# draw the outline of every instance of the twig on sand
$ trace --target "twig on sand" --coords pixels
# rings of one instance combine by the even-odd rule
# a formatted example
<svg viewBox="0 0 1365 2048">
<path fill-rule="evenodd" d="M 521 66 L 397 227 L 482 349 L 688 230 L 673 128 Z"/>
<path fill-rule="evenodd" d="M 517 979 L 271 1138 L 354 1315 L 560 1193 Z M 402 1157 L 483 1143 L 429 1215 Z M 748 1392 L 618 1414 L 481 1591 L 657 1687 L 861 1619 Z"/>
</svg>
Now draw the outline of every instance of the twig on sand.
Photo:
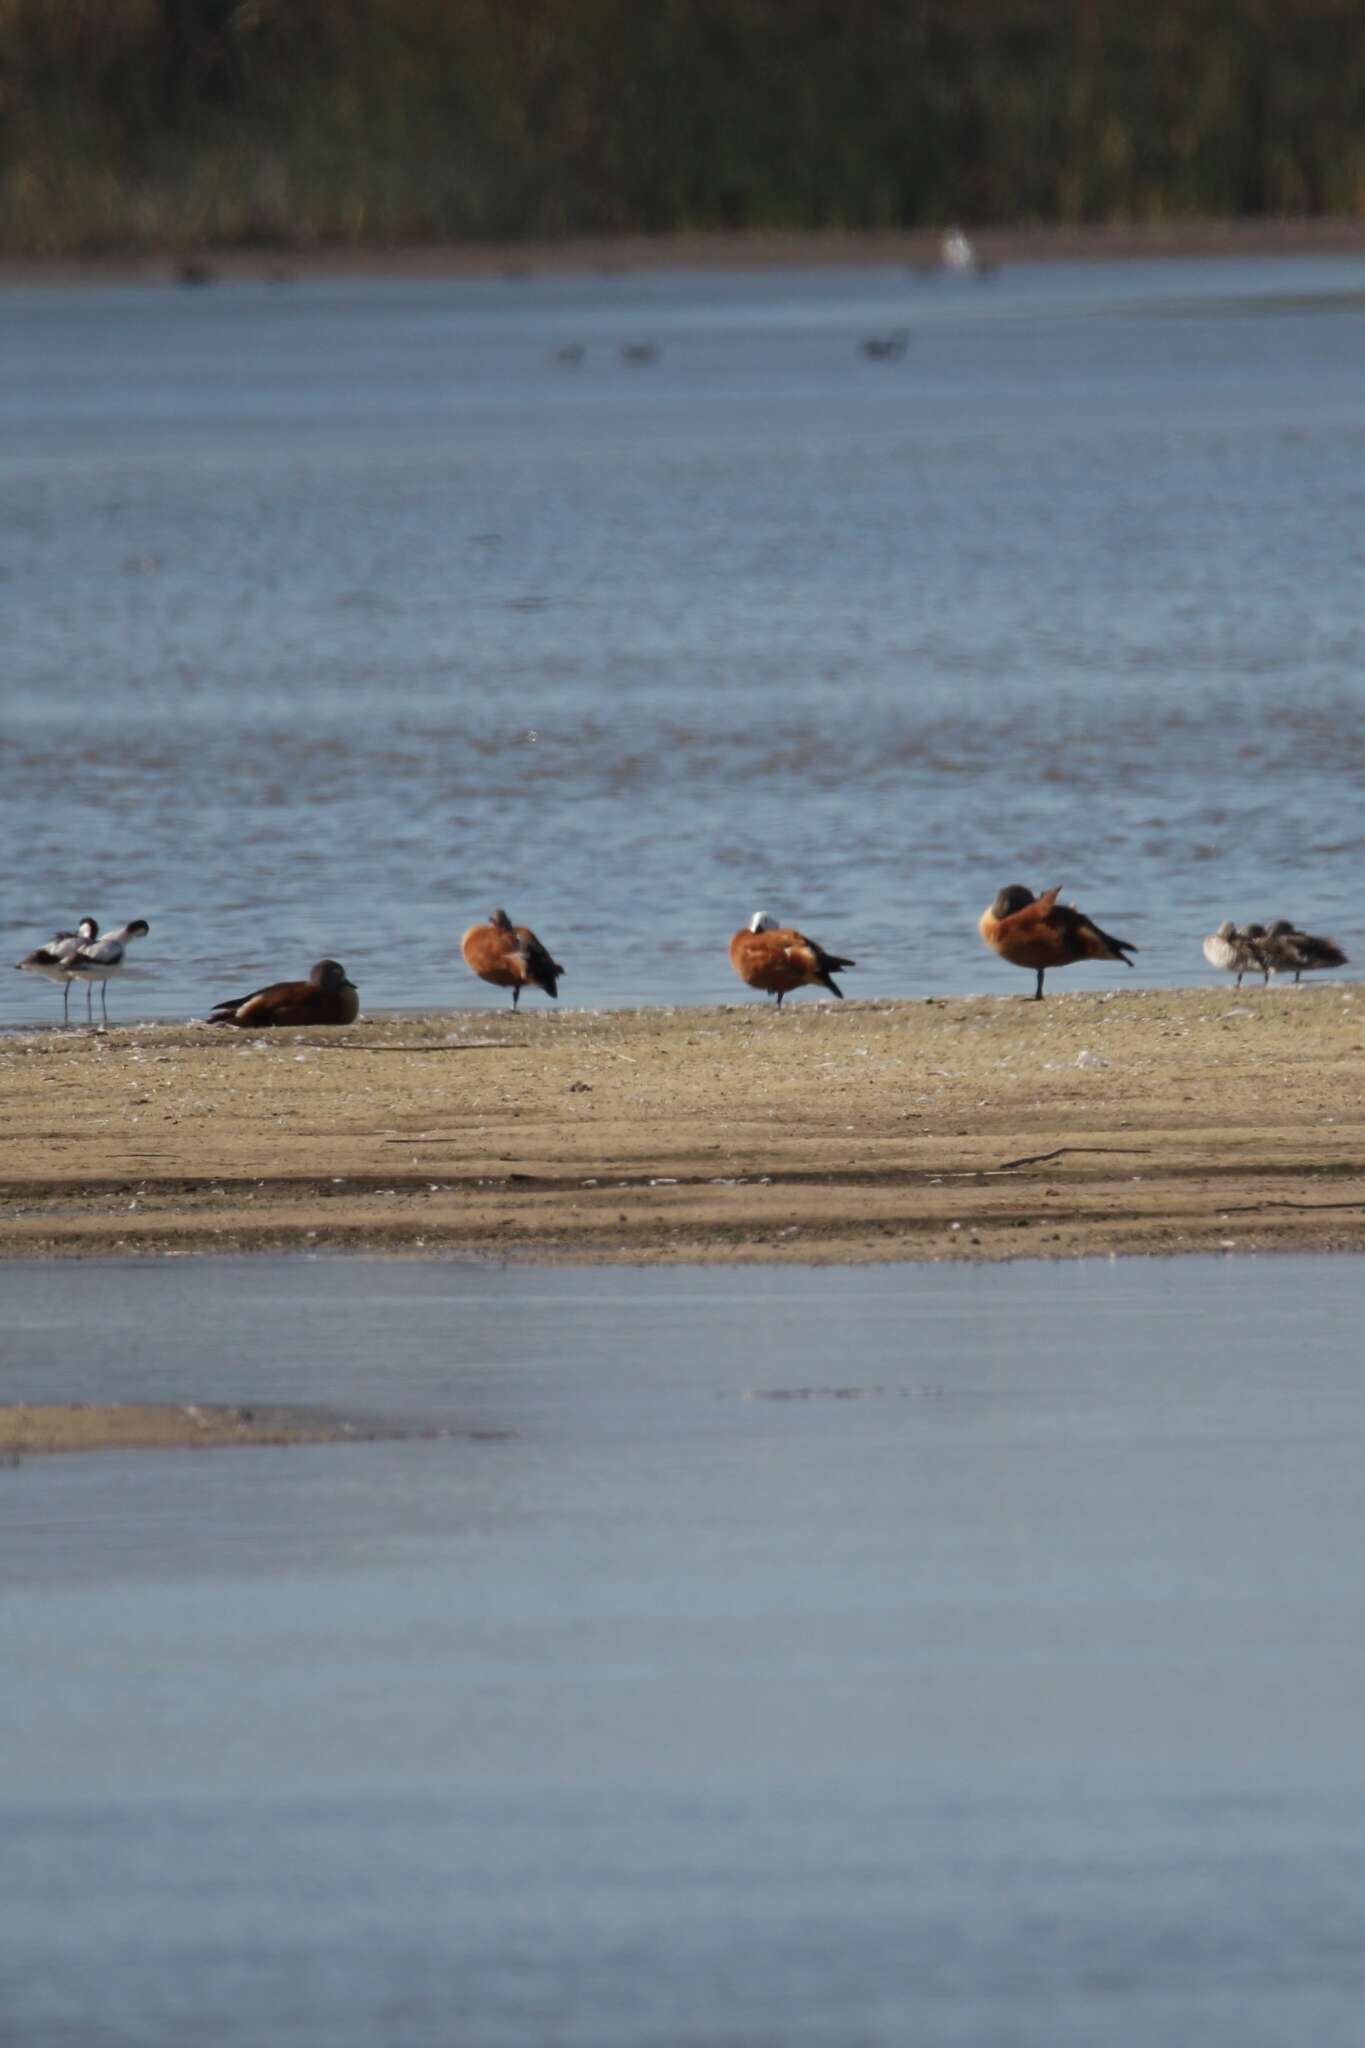
<svg viewBox="0 0 1365 2048">
<path fill-rule="evenodd" d="M 1365 1209 L 1365 1202 L 1358 1201 L 1326 1202 L 1301 1202 L 1286 1198 L 1229 1206 L 1221 1212 L 1226 1215 L 1259 1213 L 1272 1209 L 1288 1209 L 1302 1211 L 1353 1211 Z"/>
<path fill-rule="evenodd" d="M 991 1171 L 1002 1172 L 1016 1168 L 1049 1161 L 1070 1153 L 1112 1154 L 1137 1156 L 1147 1154 L 1151 1149 L 1147 1147 L 1079 1146 L 1063 1146 L 1034 1155 L 1026 1155 L 1007 1160 Z"/>
</svg>

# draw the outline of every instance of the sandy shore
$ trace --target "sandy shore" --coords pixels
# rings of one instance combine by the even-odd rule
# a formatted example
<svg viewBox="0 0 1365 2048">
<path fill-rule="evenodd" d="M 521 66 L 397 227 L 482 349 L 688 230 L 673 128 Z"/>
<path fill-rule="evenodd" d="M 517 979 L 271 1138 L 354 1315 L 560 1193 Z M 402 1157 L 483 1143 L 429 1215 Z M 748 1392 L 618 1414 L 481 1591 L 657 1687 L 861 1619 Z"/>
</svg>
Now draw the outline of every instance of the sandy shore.
<svg viewBox="0 0 1365 2048">
<path fill-rule="evenodd" d="M 303 1410 L 274 1407 L 266 1409 L 195 1403 L 52 1403 L 24 1402 L 0 1404 L 0 1460 L 17 1460 L 30 1455 L 92 1450 L 215 1449 L 231 1446 L 271 1446 L 369 1441 L 392 1432 Z"/>
<path fill-rule="evenodd" d="M 582 239 L 551 243 L 441 244 L 323 249 L 174 251 L 62 259 L 0 255 L 0 285 L 160 282 L 190 273 L 195 283 L 244 278 L 272 280 L 340 276 L 521 279 L 539 275 L 614 274 L 663 269 L 739 270 L 884 264 L 936 268 L 942 237 L 937 229 L 908 232 L 721 233 Z M 972 227 L 972 237 L 982 263 L 1086 262 L 1161 257 L 1213 257 L 1266 254 L 1365 253 L 1365 219 L 1274 218 L 1234 220 L 1203 219 L 1091 226 Z"/>
<path fill-rule="evenodd" d="M 535 1008 L 379 1019 L 344 1031 L 253 1035 L 194 1026 L 13 1034 L 0 1038 L 0 1253 L 8 1256 L 324 1250 L 462 1254 L 535 1261 L 685 1261 L 974 1259 L 1177 1250 L 1365 1249 L 1365 987 L 1338 982 L 1293 988 L 1078 992 L 1048 996 L 818 1005 L 802 995 L 777 1014 L 770 1005 L 593 1013 Z"/>
</svg>

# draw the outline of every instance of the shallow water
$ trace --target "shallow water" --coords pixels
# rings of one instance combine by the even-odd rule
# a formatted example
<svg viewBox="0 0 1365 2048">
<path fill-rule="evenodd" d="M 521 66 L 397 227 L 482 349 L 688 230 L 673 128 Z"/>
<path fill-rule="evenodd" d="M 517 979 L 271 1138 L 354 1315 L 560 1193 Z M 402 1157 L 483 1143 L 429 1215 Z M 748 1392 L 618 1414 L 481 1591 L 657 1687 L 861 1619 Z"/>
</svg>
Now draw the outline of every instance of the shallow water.
<svg viewBox="0 0 1365 2048">
<path fill-rule="evenodd" d="M 504 901 L 568 963 L 563 1000 L 588 1004 L 732 997 L 725 938 L 757 906 L 795 919 L 859 961 L 850 994 L 1018 988 L 975 937 L 978 910 L 1002 882 L 1059 883 L 1140 950 L 1136 980 L 1209 980 L 1197 942 L 1222 916 L 1296 919 L 1360 951 L 1361 557 L 1365 488 L 1365 263 L 1320 257 L 1010 269 L 989 283 L 883 271 L 5 291 L 0 382 L 0 594 L 6 625 L 3 768 L 14 862 L 0 884 L 0 920 L 13 956 L 79 914 L 152 920 L 138 969 L 112 995 L 114 1016 L 201 1014 L 208 999 L 335 953 L 374 1007 L 489 999 L 453 957 L 462 926 Z M 10 974 L 6 1020 L 49 1020 L 57 991 Z M 905 325 L 904 361 L 867 362 L 858 343 Z M 621 360 L 630 342 L 659 345 L 651 367 Z M 587 354 L 569 370 L 553 354 L 578 341 Z M 1122 984 L 1110 966 L 1072 979 Z"/>
<path fill-rule="evenodd" d="M 1287 1259 L 804 1271 L 556 1272 L 351 1261 L 171 1262 L 6 1268 L 4 1396 L 327 1400 L 449 1430 L 431 1442 L 36 1461 L 0 1473 L 0 1784 L 5 2028 L 23 2043 L 419 2048 L 420 2044 L 940 2044 L 1145 2048 L 1163 2038 L 1233 2048 L 1358 2040 L 1365 1871 L 1359 1705 L 1365 1680 L 1359 1262 Z"/>
</svg>

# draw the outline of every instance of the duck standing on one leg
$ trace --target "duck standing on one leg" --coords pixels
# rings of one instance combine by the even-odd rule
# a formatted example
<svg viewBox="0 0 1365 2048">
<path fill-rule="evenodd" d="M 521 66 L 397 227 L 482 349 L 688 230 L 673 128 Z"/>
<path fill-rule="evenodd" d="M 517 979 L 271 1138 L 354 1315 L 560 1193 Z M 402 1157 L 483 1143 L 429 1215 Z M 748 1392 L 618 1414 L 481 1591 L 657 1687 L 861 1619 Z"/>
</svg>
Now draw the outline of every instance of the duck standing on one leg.
<svg viewBox="0 0 1365 2048">
<path fill-rule="evenodd" d="M 1105 933 L 1090 917 L 1073 907 L 1057 904 L 1060 887 L 1051 888 L 1038 897 L 1018 884 L 1003 888 L 981 917 L 978 928 L 985 944 L 1011 964 L 1037 972 L 1034 1000 L 1042 997 L 1045 971 L 1085 960 L 1115 960 L 1131 966 L 1128 956 L 1138 950 L 1135 945 Z"/>
<path fill-rule="evenodd" d="M 842 1001 L 842 992 L 833 979 L 833 973 L 854 967 L 853 959 L 829 954 L 819 944 L 793 928 L 779 926 L 773 917 L 756 912 L 747 926 L 734 934 L 729 944 L 730 965 L 746 984 L 765 993 L 775 994 L 779 1010 L 785 994 L 804 986 L 821 986 Z"/>
<path fill-rule="evenodd" d="M 557 981 L 565 971 L 528 927 L 513 924 L 504 908 L 495 910 L 486 923 L 470 927 L 461 938 L 460 951 L 464 962 L 478 977 L 495 986 L 511 988 L 514 1009 L 524 986 L 538 987 L 551 998 L 557 999 Z"/>
</svg>

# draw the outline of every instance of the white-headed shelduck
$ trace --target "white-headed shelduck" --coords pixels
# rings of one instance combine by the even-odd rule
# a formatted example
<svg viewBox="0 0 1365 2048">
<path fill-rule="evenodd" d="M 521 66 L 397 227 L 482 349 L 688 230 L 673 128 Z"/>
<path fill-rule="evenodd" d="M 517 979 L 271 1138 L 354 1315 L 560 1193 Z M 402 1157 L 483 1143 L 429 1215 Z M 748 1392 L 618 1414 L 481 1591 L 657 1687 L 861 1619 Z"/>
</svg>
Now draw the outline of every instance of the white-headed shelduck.
<svg viewBox="0 0 1365 2048">
<path fill-rule="evenodd" d="M 842 992 L 833 979 L 833 973 L 854 967 L 853 959 L 829 954 L 818 943 L 793 928 L 779 926 L 773 917 L 755 912 L 748 925 L 735 933 L 729 944 L 729 960 L 734 971 L 748 986 L 776 996 L 779 1009 L 785 994 L 805 986 L 820 986 L 842 1000 Z"/>
</svg>

